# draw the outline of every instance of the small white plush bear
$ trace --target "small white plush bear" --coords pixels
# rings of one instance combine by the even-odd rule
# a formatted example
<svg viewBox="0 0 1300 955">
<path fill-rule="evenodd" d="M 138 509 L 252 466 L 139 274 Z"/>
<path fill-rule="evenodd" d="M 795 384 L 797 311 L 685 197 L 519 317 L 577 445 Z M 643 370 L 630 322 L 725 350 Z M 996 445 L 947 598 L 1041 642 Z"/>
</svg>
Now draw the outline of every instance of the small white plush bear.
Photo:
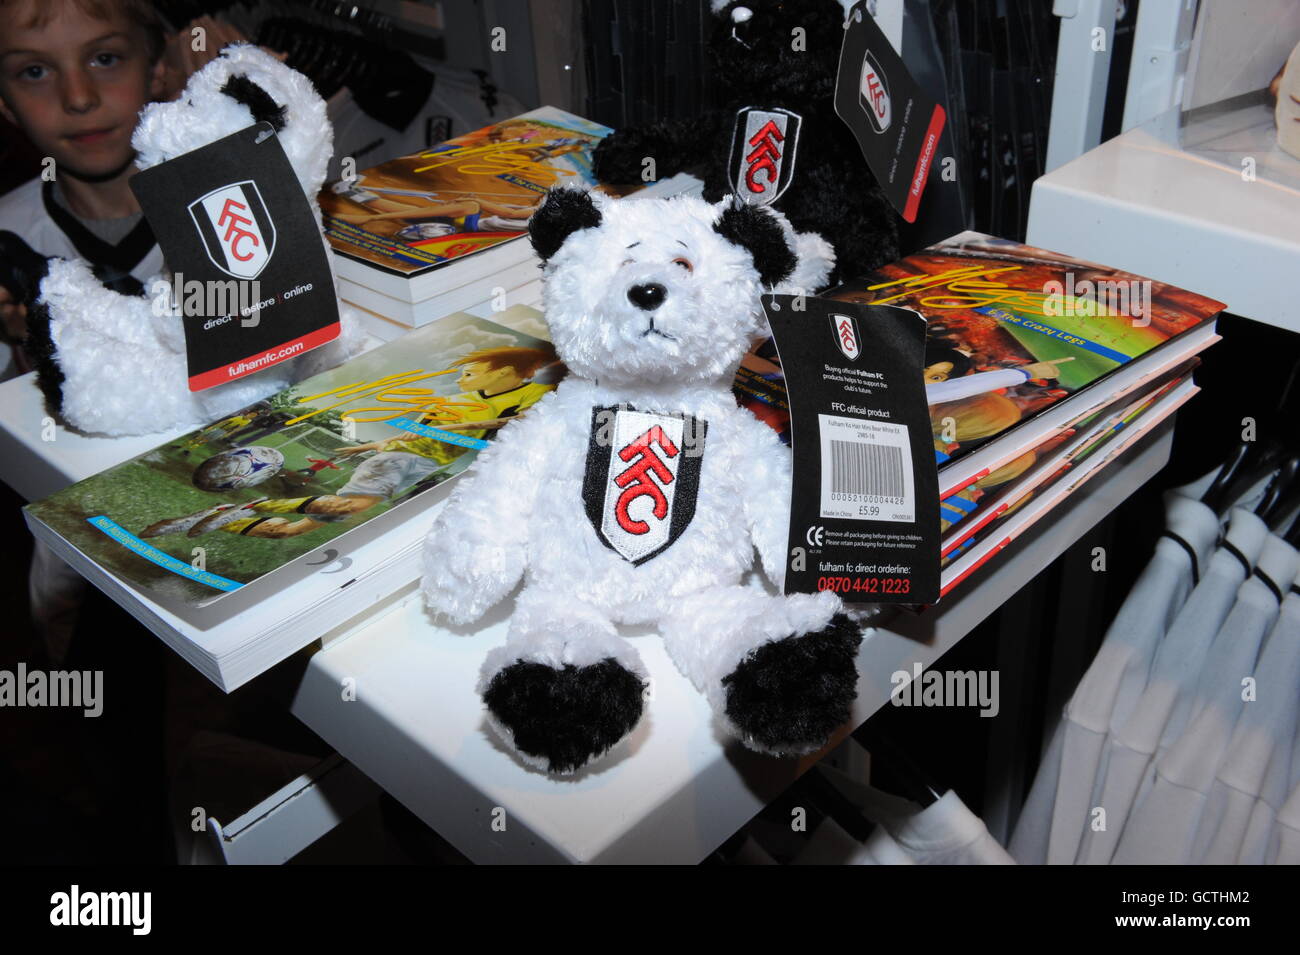
<svg viewBox="0 0 1300 955">
<path fill-rule="evenodd" d="M 676 666 L 705 695 L 723 726 L 754 749 L 782 755 L 815 751 L 849 716 L 857 679 L 855 659 L 861 633 L 848 621 L 835 594 L 777 596 L 743 579 L 758 553 L 767 576 L 779 587 L 783 579 L 791 481 L 790 455 L 773 430 L 736 405 L 730 385 L 748 345 L 765 330 L 759 294 L 782 283 L 798 266 L 796 237 L 779 213 L 727 200 L 716 205 L 694 198 L 614 200 L 570 188 L 551 192 L 530 221 L 531 241 L 544 263 L 544 309 L 556 350 L 569 369 L 568 377 L 522 417 L 506 426 L 458 483 L 426 539 L 423 587 L 429 608 L 458 624 L 474 621 L 524 579 L 505 644 L 489 652 L 478 684 L 493 728 L 531 765 L 556 773 L 573 772 L 629 734 L 641 716 L 647 675 L 636 651 L 616 630 L 616 623 L 655 624 Z"/>
<path fill-rule="evenodd" d="M 143 434 L 208 423 L 320 371 L 334 366 L 370 345 L 351 309 L 340 305 L 341 337 L 302 356 L 240 379 L 196 393 L 190 393 L 181 317 L 157 307 L 156 283 L 170 281 L 165 275 L 144 282 L 143 294 L 124 294 L 102 284 L 85 261 L 52 259 L 40 284 L 40 297 L 31 314 L 29 348 L 37 361 L 39 383 L 49 404 L 72 426 L 84 432 L 112 435 Z M 332 133 L 324 103 L 307 78 L 255 46 L 231 46 L 192 76 L 177 100 L 146 105 L 133 136 L 137 166 L 146 169 L 227 136 L 260 121 L 271 122 L 320 223 L 316 201 L 332 152 Z"/>
</svg>

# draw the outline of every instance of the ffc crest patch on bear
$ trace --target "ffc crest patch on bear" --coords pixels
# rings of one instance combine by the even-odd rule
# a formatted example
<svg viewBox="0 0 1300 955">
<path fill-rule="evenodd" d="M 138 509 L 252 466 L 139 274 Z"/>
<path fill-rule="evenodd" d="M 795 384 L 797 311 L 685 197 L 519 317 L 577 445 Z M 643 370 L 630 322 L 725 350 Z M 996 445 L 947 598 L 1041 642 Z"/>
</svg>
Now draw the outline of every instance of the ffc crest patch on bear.
<svg viewBox="0 0 1300 955">
<path fill-rule="evenodd" d="M 733 190 L 747 203 L 766 205 L 774 203 L 790 185 L 794 175 L 798 141 L 802 119 L 798 114 L 784 109 L 763 110 L 754 108 L 744 108 L 737 112 L 729 161 Z"/>
<path fill-rule="evenodd" d="M 609 407 L 593 409 L 583 489 L 586 513 L 598 537 L 605 545 L 633 564 L 642 564 L 671 546 L 688 526 L 695 513 L 707 422 L 688 416 L 647 413 L 628 408 Z"/>
</svg>

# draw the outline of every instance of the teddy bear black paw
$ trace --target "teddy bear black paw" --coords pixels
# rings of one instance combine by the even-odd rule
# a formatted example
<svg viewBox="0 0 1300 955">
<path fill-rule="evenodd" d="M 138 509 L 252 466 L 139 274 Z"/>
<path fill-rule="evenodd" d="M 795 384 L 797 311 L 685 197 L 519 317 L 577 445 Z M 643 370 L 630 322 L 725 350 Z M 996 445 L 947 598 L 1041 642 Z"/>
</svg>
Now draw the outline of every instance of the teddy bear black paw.
<svg viewBox="0 0 1300 955">
<path fill-rule="evenodd" d="M 538 663 L 520 661 L 504 668 L 490 680 L 483 699 L 496 720 L 511 734 L 515 748 L 553 773 L 570 773 L 613 746 L 635 726 L 642 713 L 645 682 L 610 657 L 582 668 L 567 664 L 562 670 Z"/>
<path fill-rule="evenodd" d="M 733 672 L 721 680 L 727 691 L 726 714 L 750 746 L 779 755 L 795 755 L 814 751 L 824 745 L 833 731 L 848 720 L 856 689 L 856 653 L 862 639 L 860 631 L 844 614 L 837 614 L 822 631 L 788 637 L 763 645 L 748 655 Z"/>
</svg>

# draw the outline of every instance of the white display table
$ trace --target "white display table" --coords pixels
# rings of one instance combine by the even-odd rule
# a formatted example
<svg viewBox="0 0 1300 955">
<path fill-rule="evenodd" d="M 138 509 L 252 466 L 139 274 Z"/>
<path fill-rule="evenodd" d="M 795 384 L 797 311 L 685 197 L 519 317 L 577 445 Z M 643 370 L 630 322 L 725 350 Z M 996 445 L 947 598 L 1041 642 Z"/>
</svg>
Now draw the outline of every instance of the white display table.
<svg viewBox="0 0 1300 955">
<path fill-rule="evenodd" d="M 142 436 L 115 438 L 78 435 L 60 426 L 47 412 L 33 372 L 0 383 L 0 479 L 29 501 L 38 500 L 116 464 L 148 451 L 184 433 L 187 429 Z"/>
</svg>

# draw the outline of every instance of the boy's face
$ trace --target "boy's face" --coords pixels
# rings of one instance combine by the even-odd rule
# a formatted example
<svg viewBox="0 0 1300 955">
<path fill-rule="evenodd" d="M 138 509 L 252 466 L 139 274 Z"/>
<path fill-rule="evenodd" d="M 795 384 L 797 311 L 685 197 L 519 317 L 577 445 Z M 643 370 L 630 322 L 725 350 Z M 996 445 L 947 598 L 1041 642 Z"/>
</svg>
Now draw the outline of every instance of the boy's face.
<svg viewBox="0 0 1300 955">
<path fill-rule="evenodd" d="M 55 0 L 51 16 L 40 26 L 32 25 L 35 1 L 0 4 L 0 106 L 8 119 L 21 127 L 43 154 L 56 160 L 55 172 L 90 180 L 109 178 L 122 171 L 134 157 L 130 142 L 140 109 L 162 91 L 163 63 L 150 64 L 144 30 L 117 11 L 106 20 L 92 18 L 68 0 Z"/>
<path fill-rule="evenodd" d="M 521 380 L 513 368 L 508 366 L 494 369 L 486 362 L 471 362 L 462 366 L 456 383 L 462 391 L 467 393 L 479 391 L 492 392 L 517 385 Z"/>
</svg>

